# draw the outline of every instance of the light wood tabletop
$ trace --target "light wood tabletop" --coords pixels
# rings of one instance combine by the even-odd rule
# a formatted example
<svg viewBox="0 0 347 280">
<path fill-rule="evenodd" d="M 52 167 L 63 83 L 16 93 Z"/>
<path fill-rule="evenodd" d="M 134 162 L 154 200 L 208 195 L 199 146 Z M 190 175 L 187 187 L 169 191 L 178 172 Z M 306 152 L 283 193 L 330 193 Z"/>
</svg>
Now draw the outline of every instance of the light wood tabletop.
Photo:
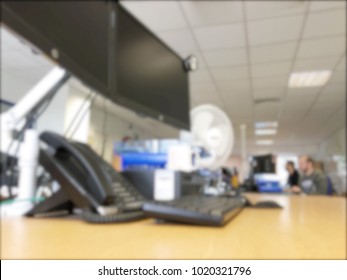
<svg viewBox="0 0 347 280">
<path fill-rule="evenodd" d="M 346 259 L 346 199 L 341 197 L 246 194 L 252 202 L 263 200 L 274 200 L 283 205 L 284 209 L 245 209 L 225 226 L 220 228 L 177 224 L 158 224 L 152 219 L 124 224 L 100 225 L 88 224 L 80 220 L 72 218 L 5 218 L 1 219 L 1 259 L 8 259 Z"/>
</svg>

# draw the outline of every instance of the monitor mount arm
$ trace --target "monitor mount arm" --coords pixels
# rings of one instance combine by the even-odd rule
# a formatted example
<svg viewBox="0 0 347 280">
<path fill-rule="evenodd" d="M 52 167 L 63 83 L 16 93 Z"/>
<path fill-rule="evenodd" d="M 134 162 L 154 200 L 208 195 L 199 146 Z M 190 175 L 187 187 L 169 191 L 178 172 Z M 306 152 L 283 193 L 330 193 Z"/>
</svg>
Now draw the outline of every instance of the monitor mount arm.
<svg viewBox="0 0 347 280">
<path fill-rule="evenodd" d="M 19 151 L 18 163 L 19 167 L 18 195 L 16 200 L 24 202 L 14 204 L 10 211 L 6 211 L 5 215 L 24 215 L 32 206 L 30 200 L 34 195 L 36 187 L 36 171 L 38 163 L 39 147 L 39 139 L 38 132 L 34 129 L 26 127 L 26 119 L 36 113 L 48 99 L 52 97 L 65 82 L 69 79 L 70 75 L 63 69 L 59 67 L 55 67 L 45 76 L 18 102 L 10 109 L 0 115 L 1 129 L 1 142 L 0 151 L 8 156 L 16 156 L 16 151 Z M 16 136 L 16 130 L 23 130 L 24 139 L 22 143 Z"/>
</svg>

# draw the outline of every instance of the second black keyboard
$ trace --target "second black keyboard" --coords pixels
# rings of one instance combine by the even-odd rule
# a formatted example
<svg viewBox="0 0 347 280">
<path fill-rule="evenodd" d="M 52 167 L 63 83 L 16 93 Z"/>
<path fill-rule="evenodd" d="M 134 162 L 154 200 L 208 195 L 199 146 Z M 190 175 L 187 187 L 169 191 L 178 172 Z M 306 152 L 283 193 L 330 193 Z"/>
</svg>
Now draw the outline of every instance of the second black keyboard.
<svg viewBox="0 0 347 280">
<path fill-rule="evenodd" d="M 185 196 L 172 201 L 162 202 L 154 201 L 145 203 L 143 209 L 147 216 L 170 221 L 213 226 L 221 226 L 225 224 L 242 210 L 246 203 L 246 199 L 242 197 L 219 197 L 196 195 L 191 196 Z"/>
</svg>

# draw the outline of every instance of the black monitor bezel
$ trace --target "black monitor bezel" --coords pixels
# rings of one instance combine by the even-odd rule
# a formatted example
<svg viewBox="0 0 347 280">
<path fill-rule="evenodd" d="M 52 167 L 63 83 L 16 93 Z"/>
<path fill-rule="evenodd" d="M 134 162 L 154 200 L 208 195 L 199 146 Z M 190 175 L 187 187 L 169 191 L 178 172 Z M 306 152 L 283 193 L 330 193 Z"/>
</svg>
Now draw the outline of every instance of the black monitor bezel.
<svg viewBox="0 0 347 280">
<path fill-rule="evenodd" d="M 190 119 L 188 110 L 188 122 L 182 121 L 157 111 L 151 108 L 131 100 L 122 95 L 118 95 L 117 82 L 118 77 L 117 72 L 119 69 L 117 67 L 118 32 L 117 15 L 120 9 L 129 16 L 143 28 L 156 40 L 160 42 L 166 49 L 177 57 L 182 63 L 182 69 L 184 69 L 184 62 L 180 55 L 173 50 L 137 19 L 116 1 L 105 1 L 109 6 L 109 31 L 108 54 L 109 59 L 108 64 L 108 85 L 104 85 L 81 67 L 68 55 L 61 51 L 58 59 L 52 58 L 51 50 L 55 48 L 54 44 L 26 23 L 22 21 L 19 17 L 6 7 L 6 1 L 2 1 L 1 6 L 1 19 L 3 24 L 22 38 L 41 51 L 52 61 L 56 64 L 60 65 L 87 85 L 112 101 L 139 113 L 143 116 L 147 116 L 181 129 L 190 130 Z M 190 105 L 189 90 L 189 77 L 187 72 L 187 86 L 188 98 L 187 103 L 189 111 Z M 5 15 L 6 21 L 3 21 Z"/>
<path fill-rule="evenodd" d="M 51 41 L 44 37 L 38 32 L 25 22 L 8 8 L 6 6 L 6 1 L 1 1 L 1 23 L 35 48 L 39 50 L 51 61 L 55 64 L 60 65 L 83 83 L 84 83 L 92 89 L 98 92 L 108 98 L 112 97 L 112 80 L 114 77 L 113 70 L 113 66 L 110 58 L 108 61 L 108 84 L 106 85 L 94 77 L 77 64 L 69 55 L 60 50 L 58 59 L 52 58 L 51 50 L 56 47 Z M 108 58 L 112 57 L 113 53 L 111 42 L 112 42 L 112 36 L 114 36 L 111 23 L 112 21 L 112 1 L 99 1 L 104 2 L 109 6 L 109 23 L 108 30 L 109 34 L 108 47 Z"/>
<path fill-rule="evenodd" d="M 188 116 L 188 123 L 179 120 L 148 107 L 134 101 L 128 98 L 123 95 L 118 94 L 117 81 L 117 71 L 122 71 L 118 68 L 117 57 L 115 54 L 114 58 L 115 63 L 114 64 L 115 77 L 116 77 L 113 81 L 113 85 L 114 89 L 112 97 L 113 101 L 132 110 L 136 112 L 143 116 L 147 116 L 157 120 L 173 126 L 180 129 L 190 130 L 190 118 L 189 111 L 187 112 Z M 118 3 L 115 3 L 115 31 L 114 29 L 115 36 L 113 37 L 115 41 L 114 49 L 116 55 L 118 49 L 118 40 L 119 32 L 118 28 L 117 15 L 120 10 L 125 13 L 135 21 L 143 28 L 156 40 L 160 42 L 166 49 L 177 57 L 181 61 L 182 65 L 182 69 L 184 70 L 184 62 L 180 55 L 172 49 L 164 42 L 159 38 L 150 30 L 145 26 L 134 16 Z M 190 108 L 189 87 L 189 76 L 186 70 L 187 79 L 187 83 L 188 101 L 187 99 L 188 108 Z"/>
</svg>

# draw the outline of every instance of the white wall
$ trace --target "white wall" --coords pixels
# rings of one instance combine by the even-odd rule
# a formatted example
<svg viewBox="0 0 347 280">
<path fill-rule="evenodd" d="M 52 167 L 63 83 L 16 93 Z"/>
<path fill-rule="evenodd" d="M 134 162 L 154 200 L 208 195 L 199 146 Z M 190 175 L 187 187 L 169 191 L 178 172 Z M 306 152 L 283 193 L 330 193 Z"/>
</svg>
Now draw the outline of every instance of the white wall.
<svg viewBox="0 0 347 280">
<path fill-rule="evenodd" d="M 84 143 L 88 143 L 90 120 L 90 110 L 91 102 L 86 93 L 79 90 L 74 87 L 70 86 L 69 89 L 69 93 L 68 97 L 66 101 L 66 109 L 64 121 L 64 132 L 67 133 L 66 136 L 74 140 Z"/>
<path fill-rule="evenodd" d="M 39 132 L 46 130 L 53 131 L 59 133 L 63 133 L 64 129 L 64 118 L 67 98 L 68 98 L 69 89 L 67 85 L 65 85 L 58 91 L 45 111 L 37 121 L 37 128 Z M 27 80 L 23 79 L 15 75 L 11 75 L 4 71 L 1 71 L 1 99 L 15 103 L 16 103 L 36 84 Z"/>
<path fill-rule="evenodd" d="M 66 110 L 66 103 L 68 98 L 69 92 L 69 88 L 66 84 L 56 93 L 53 99 L 47 108 L 38 120 L 37 123 L 37 128 L 39 132 L 46 131 L 51 131 L 63 134 L 64 130 L 64 121 Z"/>
<path fill-rule="evenodd" d="M 105 141 L 104 147 L 105 146 L 103 155 L 104 159 L 111 163 L 113 155 L 113 149 L 115 141 L 121 140 L 124 136 L 128 136 L 132 138 L 147 139 L 153 138 L 145 131 L 135 126 L 128 122 L 121 119 L 110 112 L 107 113 L 106 120 L 105 117 L 105 110 L 102 108 L 96 106 L 92 106 L 91 109 L 90 119 L 89 138 L 88 142 L 95 151 L 101 155 L 102 153 L 103 142 Z"/>
<path fill-rule="evenodd" d="M 33 86 L 33 84 L 14 75 L 10 75 L 8 72 L 2 71 L 1 72 L 1 99 L 15 103 L 16 102 Z"/>
</svg>

